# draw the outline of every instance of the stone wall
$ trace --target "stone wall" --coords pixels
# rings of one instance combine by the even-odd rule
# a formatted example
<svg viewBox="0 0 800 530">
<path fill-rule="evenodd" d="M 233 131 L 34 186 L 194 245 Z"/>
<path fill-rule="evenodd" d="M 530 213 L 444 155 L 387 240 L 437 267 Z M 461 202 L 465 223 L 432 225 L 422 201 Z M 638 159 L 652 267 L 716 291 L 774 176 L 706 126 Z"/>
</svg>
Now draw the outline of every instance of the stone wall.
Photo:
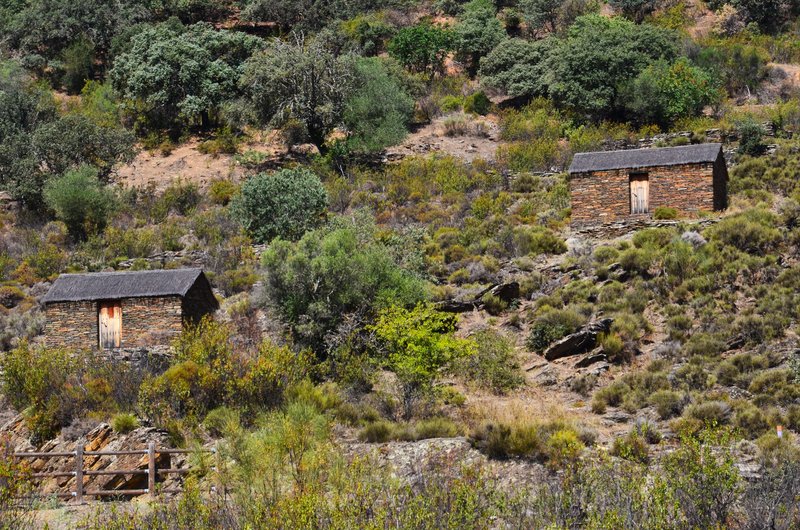
<svg viewBox="0 0 800 530">
<path fill-rule="evenodd" d="M 174 337 L 180 333 L 182 328 L 182 305 L 180 296 L 167 297 L 139 298 L 122 299 L 121 303 L 122 311 L 121 348 L 134 348 L 148 346 L 168 345 Z M 55 346 L 85 349 L 97 348 L 98 342 L 98 301 L 68 302 L 51 303 L 46 305 L 45 343 L 49 346 Z"/>
<path fill-rule="evenodd" d="M 46 346 L 53 347 L 92 348 L 98 346 L 98 311 L 96 302 L 87 301 L 79 302 L 63 302 L 47 304 L 45 311 L 45 326 L 44 333 Z"/>
<path fill-rule="evenodd" d="M 169 344 L 173 338 L 182 331 L 182 306 L 180 297 L 175 296 L 171 297 L 145 298 L 134 298 L 122 300 L 122 322 L 121 347 L 125 348 Z"/>
<path fill-rule="evenodd" d="M 572 222 L 574 226 L 610 223 L 650 216 L 650 214 L 640 214 L 634 215 L 630 213 L 630 169 L 621 169 L 569 175 L 572 212 Z M 649 180 L 649 208 L 651 213 L 659 206 L 675 208 L 684 216 L 715 209 L 714 164 L 710 163 L 656 167 L 647 168 Z M 721 199 L 717 191 L 717 205 Z"/>
</svg>

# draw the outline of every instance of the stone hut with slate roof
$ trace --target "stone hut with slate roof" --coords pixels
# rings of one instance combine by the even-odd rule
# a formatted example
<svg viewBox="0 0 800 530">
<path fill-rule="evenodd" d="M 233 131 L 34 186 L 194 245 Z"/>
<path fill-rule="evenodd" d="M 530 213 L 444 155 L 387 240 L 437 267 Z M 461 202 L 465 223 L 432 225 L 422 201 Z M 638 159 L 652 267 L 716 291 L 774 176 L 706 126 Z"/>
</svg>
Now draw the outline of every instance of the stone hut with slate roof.
<svg viewBox="0 0 800 530">
<path fill-rule="evenodd" d="M 574 226 L 598 225 L 650 217 L 657 206 L 677 209 L 681 216 L 695 215 L 699 212 L 721 210 L 727 207 L 727 168 L 720 143 L 708 143 L 674 147 L 579 153 L 575 155 L 569 170 L 569 182 L 572 211 L 572 222 Z"/>
<path fill-rule="evenodd" d="M 187 268 L 186 269 L 64 274 L 57 279 L 43 299 L 46 319 L 45 338 L 46 345 L 85 349 L 99 348 L 103 349 L 132 348 L 167 345 L 180 332 L 185 323 L 199 321 L 204 315 L 214 313 L 219 306 L 208 281 L 201 269 Z"/>
</svg>

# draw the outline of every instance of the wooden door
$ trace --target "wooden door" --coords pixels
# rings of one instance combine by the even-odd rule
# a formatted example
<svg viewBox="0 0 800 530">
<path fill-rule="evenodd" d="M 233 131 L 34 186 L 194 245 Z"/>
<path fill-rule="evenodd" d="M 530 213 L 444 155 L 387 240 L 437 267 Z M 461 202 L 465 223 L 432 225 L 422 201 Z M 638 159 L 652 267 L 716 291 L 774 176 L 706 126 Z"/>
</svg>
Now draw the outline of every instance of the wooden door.
<svg viewBox="0 0 800 530">
<path fill-rule="evenodd" d="M 98 321 L 99 337 L 99 347 L 105 349 L 116 348 L 120 347 L 121 337 L 121 326 L 122 314 L 120 302 L 100 302 L 99 307 Z"/>
<path fill-rule="evenodd" d="M 649 212 L 649 180 L 647 175 L 632 175 L 630 179 L 630 191 L 631 213 L 634 214 L 641 214 Z"/>
</svg>

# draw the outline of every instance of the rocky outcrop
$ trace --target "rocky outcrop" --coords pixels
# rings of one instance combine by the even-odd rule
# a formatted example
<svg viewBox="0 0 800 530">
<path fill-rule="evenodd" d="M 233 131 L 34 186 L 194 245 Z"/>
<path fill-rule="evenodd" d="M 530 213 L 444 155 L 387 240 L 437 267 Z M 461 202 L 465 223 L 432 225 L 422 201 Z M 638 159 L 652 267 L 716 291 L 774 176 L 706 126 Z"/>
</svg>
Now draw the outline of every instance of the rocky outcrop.
<svg viewBox="0 0 800 530">
<path fill-rule="evenodd" d="M 441 311 L 456 313 L 466 312 L 482 308 L 484 304 L 482 298 L 488 294 L 495 296 L 506 303 L 510 303 L 516 300 L 520 297 L 520 287 L 518 282 L 511 282 L 502 284 L 495 284 L 479 292 L 477 296 L 471 300 L 464 301 L 454 300 L 448 300 L 437 303 L 437 309 Z"/>
<path fill-rule="evenodd" d="M 578 355 L 591 350 L 596 346 L 599 335 L 609 331 L 614 319 L 609 318 L 605 318 L 588 324 L 578 332 L 566 336 L 550 345 L 544 352 L 544 356 L 546 360 L 551 361 L 573 355 Z"/>
</svg>

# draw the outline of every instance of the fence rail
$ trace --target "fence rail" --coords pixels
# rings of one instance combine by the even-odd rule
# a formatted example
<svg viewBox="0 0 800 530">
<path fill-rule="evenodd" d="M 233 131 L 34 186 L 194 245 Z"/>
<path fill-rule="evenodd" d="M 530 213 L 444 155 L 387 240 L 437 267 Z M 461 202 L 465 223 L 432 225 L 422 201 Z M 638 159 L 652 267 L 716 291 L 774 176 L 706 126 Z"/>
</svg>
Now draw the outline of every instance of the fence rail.
<svg viewBox="0 0 800 530">
<path fill-rule="evenodd" d="M 65 477 L 75 477 L 75 490 L 70 492 L 54 493 L 57 497 L 73 498 L 79 503 L 83 502 L 84 497 L 122 496 L 133 496 L 159 492 L 155 487 L 156 479 L 159 475 L 163 476 L 173 474 L 186 474 L 190 470 L 186 468 L 157 468 L 156 455 L 162 454 L 167 455 L 197 453 L 195 452 L 210 453 L 214 450 L 161 449 L 157 449 L 155 443 L 151 442 L 146 449 L 138 450 L 112 451 L 84 451 L 83 446 L 78 446 L 74 452 L 19 452 L 10 454 L 16 459 L 35 459 L 74 458 L 74 471 L 61 471 L 34 473 L 30 476 L 35 479 Z M 147 488 L 119 490 L 106 490 L 102 489 L 88 490 L 84 488 L 84 477 L 101 476 L 123 476 L 126 475 L 147 475 Z M 147 469 L 117 469 L 93 470 L 84 468 L 84 458 L 88 456 L 130 456 L 133 455 L 147 455 Z M 178 493 L 180 489 L 173 488 L 161 490 L 162 493 Z"/>
</svg>

